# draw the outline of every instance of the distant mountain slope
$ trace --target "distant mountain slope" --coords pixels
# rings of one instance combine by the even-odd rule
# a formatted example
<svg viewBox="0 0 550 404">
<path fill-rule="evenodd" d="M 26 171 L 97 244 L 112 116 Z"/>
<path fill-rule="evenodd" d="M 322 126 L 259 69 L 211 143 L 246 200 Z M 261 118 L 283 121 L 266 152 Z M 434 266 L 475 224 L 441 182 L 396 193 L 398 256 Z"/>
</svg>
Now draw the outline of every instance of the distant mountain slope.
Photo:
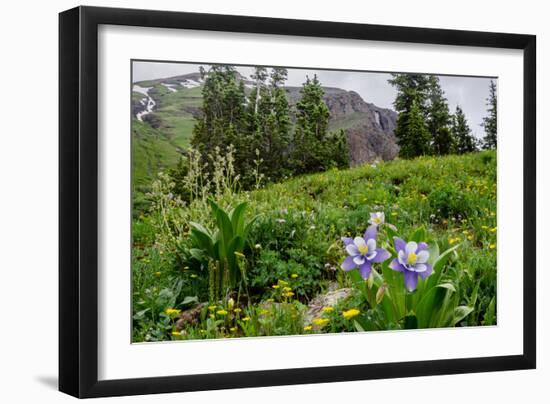
<svg viewBox="0 0 550 404">
<path fill-rule="evenodd" d="M 168 78 L 138 82 L 134 83 L 132 95 L 134 174 L 136 185 L 145 185 L 156 172 L 164 167 L 171 167 L 178 161 L 178 156 L 189 146 L 195 119 L 199 116 L 202 103 L 202 90 L 203 80 L 198 72 Z M 329 130 L 344 129 L 347 134 L 352 166 L 379 159 L 390 160 L 397 156 L 398 148 L 394 134 L 397 116 L 396 112 L 365 102 L 357 92 L 324 86 L 325 95 L 324 99 L 330 111 Z M 290 105 L 295 106 L 300 97 L 300 87 L 285 87 Z M 246 80 L 247 88 L 252 84 Z"/>
</svg>

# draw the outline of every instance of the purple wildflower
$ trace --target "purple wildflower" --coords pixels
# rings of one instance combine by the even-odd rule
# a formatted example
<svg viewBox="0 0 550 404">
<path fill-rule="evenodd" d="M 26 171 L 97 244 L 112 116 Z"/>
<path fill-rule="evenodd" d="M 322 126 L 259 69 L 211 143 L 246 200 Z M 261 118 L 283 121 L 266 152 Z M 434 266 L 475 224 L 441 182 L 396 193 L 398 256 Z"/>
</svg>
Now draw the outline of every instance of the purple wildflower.
<svg viewBox="0 0 550 404">
<path fill-rule="evenodd" d="M 372 269 L 372 263 L 380 263 L 390 258 L 390 253 L 386 250 L 382 248 L 377 248 L 376 244 L 377 230 L 376 226 L 370 226 L 365 232 L 363 237 L 355 237 L 354 239 L 345 237 L 341 238 L 349 255 L 344 261 L 340 267 L 345 271 L 349 271 L 358 268 L 363 279 L 368 279 Z"/>
<path fill-rule="evenodd" d="M 428 245 L 423 242 L 418 243 L 411 241 L 407 243 L 403 240 L 397 237 L 394 237 L 394 243 L 397 254 L 397 258 L 393 259 L 389 266 L 393 270 L 404 273 L 404 280 L 406 289 L 410 292 L 414 291 L 416 289 L 419 275 L 422 279 L 426 279 L 433 272 L 433 268 L 428 262 L 429 256 Z"/>
</svg>

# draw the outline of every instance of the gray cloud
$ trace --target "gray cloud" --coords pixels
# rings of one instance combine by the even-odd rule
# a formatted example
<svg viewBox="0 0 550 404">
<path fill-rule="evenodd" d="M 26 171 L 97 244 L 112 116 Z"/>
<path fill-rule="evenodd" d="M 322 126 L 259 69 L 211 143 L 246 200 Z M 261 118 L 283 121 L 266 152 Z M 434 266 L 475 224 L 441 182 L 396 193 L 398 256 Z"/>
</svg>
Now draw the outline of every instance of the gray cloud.
<svg viewBox="0 0 550 404">
<path fill-rule="evenodd" d="M 323 85 L 329 87 L 336 87 L 359 93 L 365 101 L 384 108 L 392 108 L 396 93 L 395 89 L 388 83 L 390 73 L 372 72 L 362 72 L 327 70 L 297 69 L 288 69 L 288 79 L 286 84 L 292 86 L 301 86 L 308 74 L 311 78 L 316 73 Z M 439 76 L 442 88 L 449 102 L 450 110 L 453 114 L 458 104 L 463 109 L 473 134 L 480 139 L 485 133 L 480 125 L 486 113 L 486 100 L 489 94 L 489 85 L 491 78 L 479 77 L 447 76 Z M 200 66 L 208 66 L 203 64 L 161 62 L 133 62 L 133 82 L 154 79 L 165 78 L 188 73 L 197 72 Z M 253 67 L 243 66 L 237 66 L 237 70 L 244 76 L 248 76 L 253 72 Z"/>
</svg>

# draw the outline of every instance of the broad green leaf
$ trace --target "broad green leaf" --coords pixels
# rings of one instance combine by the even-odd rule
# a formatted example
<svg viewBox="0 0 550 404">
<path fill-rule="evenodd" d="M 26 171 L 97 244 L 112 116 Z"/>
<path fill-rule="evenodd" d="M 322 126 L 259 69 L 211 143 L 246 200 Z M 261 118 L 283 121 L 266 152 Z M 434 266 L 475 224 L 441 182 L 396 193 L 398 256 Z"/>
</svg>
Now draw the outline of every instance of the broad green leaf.
<svg viewBox="0 0 550 404">
<path fill-rule="evenodd" d="M 437 315 L 442 308 L 446 296 L 448 292 L 455 293 L 455 289 L 453 285 L 449 283 L 445 283 L 433 287 L 427 291 L 416 306 L 416 310 L 415 311 L 418 318 L 418 324 L 419 328 L 425 328 L 429 327 L 430 323 L 439 317 Z"/>
<path fill-rule="evenodd" d="M 459 306 L 454 309 L 454 314 L 450 326 L 454 326 L 464 319 L 465 318 L 473 311 L 473 307 L 465 306 Z"/>
<path fill-rule="evenodd" d="M 424 226 L 420 227 L 411 235 L 410 239 L 413 241 L 417 242 L 417 243 L 425 241 L 425 236 L 426 238 Z"/>
<path fill-rule="evenodd" d="M 354 319 L 354 323 L 353 321 L 355 327 L 358 332 L 364 332 L 365 330 L 361 325 L 360 323 L 355 320 Z"/>
<path fill-rule="evenodd" d="M 406 315 L 404 319 L 404 328 L 407 329 L 417 329 L 418 327 L 418 325 L 417 316 L 413 315 Z"/>
<path fill-rule="evenodd" d="M 238 235 L 242 235 L 244 228 L 244 214 L 247 207 L 247 202 L 243 202 L 237 206 L 231 211 L 229 216 L 233 227 L 234 234 Z"/>
<path fill-rule="evenodd" d="M 186 296 L 182 302 L 180 302 L 179 306 L 183 306 L 187 305 L 191 303 L 198 303 L 198 297 L 196 296 Z"/>
</svg>

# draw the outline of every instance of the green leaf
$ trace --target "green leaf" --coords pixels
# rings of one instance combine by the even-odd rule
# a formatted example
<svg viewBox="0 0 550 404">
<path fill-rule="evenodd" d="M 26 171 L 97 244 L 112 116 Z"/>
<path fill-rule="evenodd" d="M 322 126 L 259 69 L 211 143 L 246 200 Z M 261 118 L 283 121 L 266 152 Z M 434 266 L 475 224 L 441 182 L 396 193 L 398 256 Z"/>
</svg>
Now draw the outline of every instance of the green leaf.
<svg viewBox="0 0 550 404">
<path fill-rule="evenodd" d="M 214 257 L 215 253 L 213 247 L 213 241 L 211 237 L 207 234 L 197 229 L 193 228 L 190 232 L 190 236 L 194 242 L 197 247 L 207 253 L 209 256 Z"/>
<path fill-rule="evenodd" d="M 418 325 L 417 316 L 413 315 L 406 315 L 404 319 L 404 328 L 407 329 L 417 329 L 418 327 Z"/>
<path fill-rule="evenodd" d="M 353 321 L 355 327 L 358 332 L 365 332 L 365 330 L 355 319 L 354 322 Z"/>
<path fill-rule="evenodd" d="M 445 298 L 449 292 L 453 293 L 456 291 L 453 285 L 449 283 L 445 283 L 433 287 L 427 291 L 416 306 L 416 314 L 418 318 L 418 328 L 427 328 L 438 318 L 439 311 L 442 309 Z"/>
<path fill-rule="evenodd" d="M 196 296 L 186 296 L 183 301 L 179 304 L 179 306 L 183 306 L 187 305 L 191 303 L 198 303 L 198 297 Z"/>
<path fill-rule="evenodd" d="M 243 202 L 236 207 L 231 211 L 229 216 L 233 227 L 234 234 L 238 235 L 242 235 L 244 228 L 244 214 L 247 207 L 247 202 Z"/>
<path fill-rule="evenodd" d="M 424 226 L 420 227 L 414 232 L 410 238 L 413 241 L 417 242 L 417 243 L 425 241 L 425 237 L 426 237 Z"/>
<path fill-rule="evenodd" d="M 454 309 L 454 314 L 450 326 L 454 326 L 464 319 L 466 317 L 473 311 L 473 307 L 465 306 L 459 306 Z"/>
</svg>

